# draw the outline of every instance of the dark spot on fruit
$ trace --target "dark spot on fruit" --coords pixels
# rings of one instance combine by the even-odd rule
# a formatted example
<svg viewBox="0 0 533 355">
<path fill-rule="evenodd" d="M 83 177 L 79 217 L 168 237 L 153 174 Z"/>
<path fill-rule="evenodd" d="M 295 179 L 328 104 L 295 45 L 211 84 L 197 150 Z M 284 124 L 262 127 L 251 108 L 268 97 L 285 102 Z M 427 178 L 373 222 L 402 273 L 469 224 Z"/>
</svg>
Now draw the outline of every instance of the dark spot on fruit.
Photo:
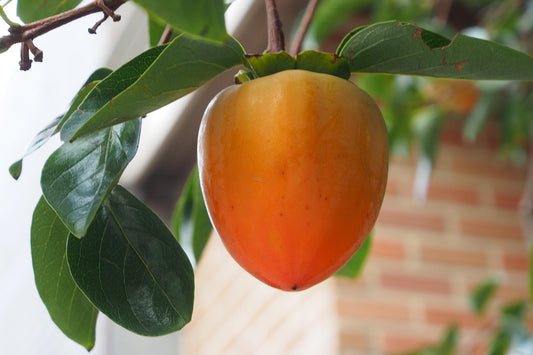
<svg viewBox="0 0 533 355">
<path fill-rule="evenodd" d="M 297 290 L 298 286 L 296 285 L 297 284 L 293 285 L 291 289 L 294 291 Z"/>
</svg>

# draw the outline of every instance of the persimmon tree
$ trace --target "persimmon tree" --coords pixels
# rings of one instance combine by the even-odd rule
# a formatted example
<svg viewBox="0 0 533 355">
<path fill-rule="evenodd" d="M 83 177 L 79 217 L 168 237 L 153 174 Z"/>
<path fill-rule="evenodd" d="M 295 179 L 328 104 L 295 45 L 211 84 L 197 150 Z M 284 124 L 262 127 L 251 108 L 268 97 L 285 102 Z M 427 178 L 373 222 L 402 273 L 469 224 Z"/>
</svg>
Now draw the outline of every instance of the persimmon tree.
<svg viewBox="0 0 533 355">
<path fill-rule="evenodd" d="M 151 112 L 189 94 L 226 70 L 234 70 L 238 84 L 288 70 L 302 70 L 336 76 L 346 80 L 354 73 L 370 73 L 475 80 L 533 81 L 533 57 L 494 41 L 478 39 L 461 34 L 443 35 L 408 21 L 379 21 L 353 29 L 340 42 L 334 53 L 300 50 L 318 1 L 310 0 L 289 50 L 285 52 L 285 40 L 274 0 L 265 0 L 269 39 L 264 54 L 251 54 L 225 30 L 224 14 L 229 4 L 221 0 L 133 0 L 148 13 L 153 24 L 151 38 L 161 38 L 153 46 L 117 69 L 97 68 L 73 97 L 70 108 L 39 133 L 27 152 L 38 149 L 51 136 L 58 134 L 63 143 L 47 160 L 42 170 L 41 187 L 43 195 L 34 210 L 31 232 L 32 257 L 37 289 L 55 324 L 70 338 L 88 349 L 94 346 L 96 317 L 101 311 L 116 323 L 138 334 L 155 336 L 177 331 L 190 321 L 193 309 L 194 287 L 194 270 L 180 243 L 191 243 L 195 260 L 200 258 L 211 229 L 209 218 L 204 205 L 197 169 L 193 171 L 176 206 L 170 230 L 153 211 L 119 183 L 122 172 L 135 156 L 143 119 L 150 119 Z M 82 7 L 79 0 L 62 1 L 18 0 L 17 15 L 25 24 L 19 24 L 9 19 L 0 6 L 0 16 L 9 26 L 8 32 L 0 38 L 0 52 L 20 47 L 20 70 L 29 70 L 33 61 L 42 61 L 44 48 L 36 47 L 37 37 L 88 14 L 101 13 L 103 18 L 88 30 L 93 34 L 104 20 L 120 21 L 121 0 L 96 0 Z M 359 249 L 337 274 L 355 277 L 360 273 L 372 240 L 369 236 Z M 22 159 L 11 166 L 10 173 L 16 180 L 22 172 Z M 395 135 L 394 126 L 389 125 L 389 136 Z"/>
</svg>

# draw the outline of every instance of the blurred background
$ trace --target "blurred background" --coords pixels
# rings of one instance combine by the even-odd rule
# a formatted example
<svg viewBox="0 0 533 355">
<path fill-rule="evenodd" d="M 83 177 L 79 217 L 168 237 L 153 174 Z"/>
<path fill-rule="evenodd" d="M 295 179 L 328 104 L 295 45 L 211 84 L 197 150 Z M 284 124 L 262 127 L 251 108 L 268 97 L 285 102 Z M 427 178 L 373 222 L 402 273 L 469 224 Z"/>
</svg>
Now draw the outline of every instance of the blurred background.
<svg viewBox="0 0 533 355">
<path fill-rule="evenodd" d="M 192 322 L 181 332 L 161 338 L 146 338 L 130 334 L 99 315 L 94 354 L 372 354 L 423 353 L 432 350 L 434 354 L 533 354 L 533 324 L 529 290 L 531 211 L 533 204 L 533 168 L 529 168 L 529 147 L 533 102 L 531 82 L 474 82 L 358 73 L 352 79 L 378 101 L 387 124 L 392 156 L 386 195 L 363 272 L 357 279 L 335 277 L 303 293 L 286 293 L 269 288 L 248 275 L 229 256 L 214 235 L 197 267 L 195 311 Z M 123 19 L 117 23 L 105 22 L 96 36 L 86 33 L 100 15 L 86 17 L 37 39 L 35 44 L 44 51 L 45 63 L 35 63 L 29 72 L 18 71 L 19 51 L 15 47 L 0 56 L 0 119 L 2 127 L 0 166 L 0 224 L 3 228 L 0 252 L 0 335 L 4 354 L 82 354 L 86 351 L 63 336 L 50 319 L 34 287 L 29 240 L 32 211 L 40 196 L 39 173 L 46 158 L 60 143 L 54 140 L 26 159 L 21 178 L 17 183 L 8 174 L 9 165 L 20 158 L 36 133 L 66 108 L 75 92 L 95 68 L 106 66 L 114 69 L 149 47 L 148 22 L 143 11 L 130 2 L 118 9 Z M 457 32 L 492 40 L 532 54 L 533 1 L 450 0 L 422 1 L 394 0 L 321 0 L 304 47 L 332 52 L 345 35 L 354 28 L 378 21 L 393 20 L 411 22 L 452 39 Z M 185 180 L 195 162 L 196 133 L 203 111 L 215 93 L 232 83 L 235 70 L 222 75 L 194 93 L 148 116 L 144 121 L 140 150 L 121 181 L 165 218 L 169 218 Z M 263 0 L 234 0 L 227 13 L 228 29 L 250 53 L 261 53 L 266 46 L 266 26 Z M 277 1 L 287 39 L 294 32 L 307 2 L 300 0 Z M 16 19 L 14 2 L 4 8 L 12 19 Z M 0 29 L 5 34 L 8 27 L 2 23 Z"/>
</svg>

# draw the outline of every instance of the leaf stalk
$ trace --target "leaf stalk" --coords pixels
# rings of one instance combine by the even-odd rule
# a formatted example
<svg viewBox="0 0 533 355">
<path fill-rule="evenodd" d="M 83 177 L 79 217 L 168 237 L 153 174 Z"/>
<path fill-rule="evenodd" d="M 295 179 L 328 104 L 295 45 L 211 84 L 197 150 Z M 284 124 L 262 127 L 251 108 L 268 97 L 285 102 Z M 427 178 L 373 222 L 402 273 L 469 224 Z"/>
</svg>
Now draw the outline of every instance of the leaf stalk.
<svg viewBox="0 0 533 355">
<path fill-rule="evenodd" d="M 10 2 L 8 1 L 7 3 L 2 6 L 0 6 L 0 17 L 11 27 L 17 27 L 21 25 L 19 24 L 14 22 L 9 19 L 3 8 L 5 6 Z"/>
</svg>

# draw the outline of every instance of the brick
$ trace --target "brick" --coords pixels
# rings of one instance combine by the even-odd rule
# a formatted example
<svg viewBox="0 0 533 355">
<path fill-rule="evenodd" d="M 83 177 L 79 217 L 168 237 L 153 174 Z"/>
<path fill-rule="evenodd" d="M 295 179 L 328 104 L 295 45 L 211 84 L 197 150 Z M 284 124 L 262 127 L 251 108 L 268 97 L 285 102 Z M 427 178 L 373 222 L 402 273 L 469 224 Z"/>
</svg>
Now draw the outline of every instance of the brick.
<svg viewBox="0 0 533 355">
<path fill-rule="evenodd" d="M 403 211 L 388 209 L 382 209 L 379 215 L 377 222 L 379 224 L 395 226 L 430 230 L 435 231 L 443 231 L 445 227 L 444 220 L 439 216 L 425 213 L 421 213 L 417 211 Z"/>
<path fill-rule="evenodd" d="M 463 204 L 478 204 L 480 201 L 479 192 L 471 188 L 460 187 L 453 185 L 438 183 L 431 183 L 429 186 L 427 195 L 428 199 L 455 202 Z"/>
<path fill-rule="evenodd" d="M 428 308 L 425 312 L 425 317 L 427 322 L 432 324 L 443 325 L 448 326 L 453 324 L 457 324 L 461 327 L 480 327 L 484 325 L 487 320 L 483 318 L 477 316 L 469 310 L 455 310 L 447 308 Z"/>
<path fill-rule="evenodd" d="M 422 260 L 450 265 L 465 266 L 478 266 L 482 267 L 487 265 L 487 257 L 484 253 L 464 250 L 456 248 L 436 247 L 422 247 L 421 254 Z"/>
<path fill-rule="evenodd" d="M 497 207 L 502 209 L 517 210 L 521 197 L 521 192 L 499 191 L 494 192 L 494 200 Z"/>
<path fill-rule="evenodd" d="M 454 120 L 446 120 L 446 122 L 451 122 L 453 123 L 444 126 L 441 132 L 440 141 L 444 148 L 449 147 L 458 148 L 463 150 L 472 148 L 483 149 L 488 151 L 492 151 L 496 153 L 500 145 L 499 129 L 491 127 L 485 126 L 483 130 L 477 135 L 475 142 L 471 142 L 463 138 L 463 124 Z"/>
<path fill-rule="evenodd" d="M 467 340 L 463 343 L 459 343 L 457 354 L 480 355 L 484 355 L 489 354 L 489 343 L 491 339 L 488 336 L 481 339 L 477 339 L 481 337 L 475 335 L 478 333 L 474 333 L 474 334 L 470 336 L 462 335 L 462 339 Z M 464 334 L 464 328 L 463 331 Z"/>
<path fill-rule="evenodd" d="M 406 321 L 410 319 L 410 312 L 408 307 L 403 304 L 395 304 L 383 302 L 357 299 L 348 300 L 344 299 L 337 300 L 337 306 L 338 312 L 341 317 L 352 317 L 358 319 L 385 320 L 390 321 Z"/>
<path fill-rule="evenodd" d="M 400 260 L 405 258 L 406 253 L 404 244 L 402 242 L 387 240 L 380 239 L 378 234 L 372 241 L 371 252 L 370 257 L 372 258 L 377 257 L 382 258 L 386 258 Z"/>
<path fill-rule="evenodd" d="M 481 342 L 478 343 L 466 349 L 470 353 L 473 355 L 484 355 L 488 353 L 489 349 L 489 344 Z"/>
<path fill-rule="evenodd" d="M 402 335 L 394 334 L 387 334 L 383 339 L 382 349 L 383 348 L 382 353 L 391 354 L 397 354 L 419 350 L 420 348 L 435 344 L 438 342 L 438 339 L 432 339 L 428 337 L 409 334 Z"/>
<path fill-rule="evenodd" d="M 529 271 L 530 265 L 529 257 L 523 254 L 515 254 L 505 253 L 502 258 L 502 262 L 505 269 L 515 271 L 522 271 L 526 272 Z"/>
<path fill-rule="evenodd" d="M 386 272 L 381 275 L 381 282 L 384 287 L 391 289 L 414 292 L 415 293 L 420 292 L 424 292 L 438 294 L 449 294 L 451 289 L 450 282 L 446 279 L 431 277 L 416 275 L 410 275 Z"/>
<path fill-rule="evenodd" d="M 357 350 L 360 351 L 368 351 L 370 348 L 369 336 L 367 334 L 352 332 L 341 331 L 339 335 L 339 343 L 340 353 Z"/>
<path fill-rule="evenodd" d="M 529 291 L 529 285 L 526 277 L 516 277 L 518 283 L 511 284 L 508 278 L 503 281 L 496 288 L 492 299 L 500 304 L 506 304 L 512 302 L 528 300 L 530 296 Z M 468 295 L 477 288 L 483 279 L 479 278 L 480 279 L 473 279 L 468 281 L 467 285 Z"/>
<path fill-rule="evenodd" d="M 495 292 L 495 298 L 499 300 L 503 303 L 515 302 L 516 301 L 528 300 L 530 296 L 527 282 L 524 279 L 524 287 L 517 287 L 505 285 L 502 285 L 497 288 Z"/>
<path fill-rule="evenodd" d="M 494 179 L 520 181 L 524 180 L 525 175 L 524 170 L 518 170 L 506 165 L 498 166 L 484 164 L 483 161 L 492 161 L 492 155 L 487 155 L 487 159 L 479 159 L 480 162 L 465 161 L 463 160 L 457 160 L 452 163 L 453 169 L 456 173 L 479 176 L 482 178 L 492 178 Z"/>
<path fill-rule="evenodd" d="M 504 223 L 494 222 L 488 219 L 490 218 L 484 219 L 462 218 L 460 224 L 461 232 L 468 235 L 498 239 L 503 240 L 507 239 L 510 240 L 523 240 L 522 228 L 518 225 Z"/>
<path fill-rule="evenodd" d="M 333 277 L 332 280 L 333 282 L 339 290 L 338 292 L 342 293 L 344 292 L 348 293 L 352 293 L 358 290 L 364 289 L 368 283 L 368 273 L 364 271 L 355 279 L 344 277 Z"/>
</svg>

